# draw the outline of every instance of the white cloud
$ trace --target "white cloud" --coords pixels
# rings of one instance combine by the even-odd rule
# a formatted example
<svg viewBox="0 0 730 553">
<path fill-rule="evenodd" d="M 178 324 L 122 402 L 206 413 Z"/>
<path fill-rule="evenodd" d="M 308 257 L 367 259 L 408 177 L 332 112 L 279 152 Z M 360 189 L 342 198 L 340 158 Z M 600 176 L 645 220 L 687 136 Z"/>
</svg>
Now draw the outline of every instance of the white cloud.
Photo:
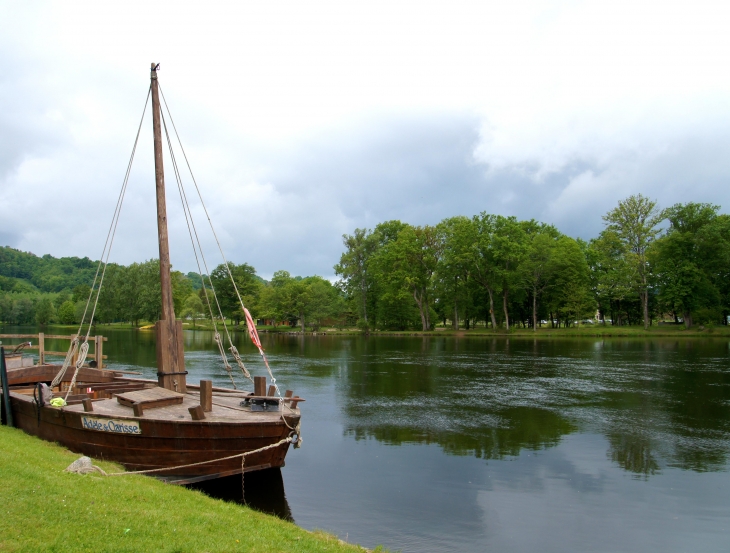
<svg viewBox="0 0 730 553">
<path fill-rule="evenodd" d="M 728 139 L 730 76 L 723 69 L 730 54 L 730 8 L 723 2 L 586 1 L 546 2 L 283 2 L 97 2 L 0 4 L 0 141 L 0 237 L 11 245 L 40 253 L 98 256 L 139 120 L 151 60 L 162 62 L 160 77 L 196 175 L 220 229 L 221 242 L 236 262 L 249 261 L 265 276 L 283 267 L 296 274 L 330 274 L 341 248 L 340 234 L 393 217 L 424 225 L 448 216 L 489 211 L 543 219 L 584 238 L 600 230 L 600 216 L 626 195 L 641 192 L 669 205 L 677 201 L 708 201 L 728 206 Z M 124 263 L 156 256 L 154 207 L 150 201 L 151 160 L 147 121 L 120 227 L 133 238 L 118 238 L 114 256 Z M 195 268 L 191 255 L 174 258 L 188 236 L 169 190 L 174 263 L 185 270 Z"/>
</svg>

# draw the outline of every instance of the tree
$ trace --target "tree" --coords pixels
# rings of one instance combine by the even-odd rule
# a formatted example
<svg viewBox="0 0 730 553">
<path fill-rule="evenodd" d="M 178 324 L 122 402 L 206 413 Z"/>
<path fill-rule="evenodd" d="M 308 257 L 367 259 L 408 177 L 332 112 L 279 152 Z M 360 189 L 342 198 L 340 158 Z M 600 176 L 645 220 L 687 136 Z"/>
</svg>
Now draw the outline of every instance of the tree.
<svg viewBox="0 0 730 553">
<path fill-rule="evenodd" d="M 368 328 L 368 296 L 373 286 L 372 278 L 369 269 L 370 260 L 377 247 L 377 237 L 365 229 L 356 229 L 353 235 L 343 234 L 343 240 L 346 250 L 341 256 L 340 261 L 334 268 L 336 274 L 342 276 L 345 290 L 350 294 L 357 298 L 357 308 L 364 326 Z"/>
<path fill-rule="evenodd" d="M 51 301 L 48 297 L 43 297 L 36 303 L 35 310 L 35 317 L 37 324 L 42 326 L 47 324 L 51 321 L 55 314 L 55 310 Z"/>
<path fill-rule="evenodd" d="M 707 204 L 689 203 L 684 205 L 676 204 L 662 213 L 670 221 L 670 226 L 666 234 L 655 242 L 650 253 L 650 258 L 656 267 L 660 299 L 665 308 L 682 315 L 686 329 L 693 325 L 693 315 L 700 309 L 717 310 L 719 318 L 720 293 L 717 276 L 723 272 L 727 273 L 727 261 L 730 256 L 727 233 L 717 232 L 718 213 L 719 206 Z"/>
<path fill-rule="evenodd" d="M 613 231 L 604 228 L 598 238 L 591 240 L 586 251 L 586 256 L 590 266 L 589 278 L 592 291 L 604 321 L 606 313 L 610 313 L 612 325 L 621 326 L 624 319 L 625 301 L 634 291 L 636 279 L 635 274 L 636 268 L 625 255 L 624 245 L 617 234 Z"/>
<path fill-rule="evenodd" d="M 307 319 L 312 322 L 313 329 L 317 330 L 321 327 L 325 320 L 331 318 L 338 316 L 342 310 L 342 302 L 337 288 L 328 281 L 319 276 L 307 277 L 302 281 L 307 288 L 306 296 L 308 301 L 304 311 Z"/>
<path fill-rule="evenodd" d="M 538 307 L 540 297 L 554 282 L 554 275 L 556 268 L 556 254 L 557 242 L 560 236 L 559 232 L 553 227 L 531 221 L 524 225 L 527 233 L 527 250 L 520 268 L 523 282 L 530 292 L 532 300 L 531 310 L 533 331 L 537 331 Z"/>
<path fill-rule="evenodd" d="M 489 313 L 493 330 L 497 328 L 497 324 L 494 307 L 494 297 L 498 284 L 499 275 L 496 264 L 494 242 L 496 216 L 483 212 L 478 216 L 474 216 L 472 220 L 471 239 L 473 245 L 472 264 L 472 273 L 476 281 L 486 290 L 489 300 Z"/>
<path fill-rule="evenodd" d="M 519 267 L 527 252 L 527 236 L 523 227 L 515 217 L 496 216 L 494 220 L 494 230 L 492 238 L 492 251 L 495 276 L 503 298 L 503 308 L 505 319 L 505 329 L 509 330 L 508 296 L 512 288 L 519 288 Z"/>
<path fill-rule="evenodd" d="M 468 329 L 469 322 L 468 311 L 471 307 L 471 288 L 472 280 L 471 275 L 473 248 L 473 230 L 471 220 L 462 216 L 444 219 L 437 227 L 442 236 L 443 248 L 443 254 L 438 263 L 436 273 L 439 292 L 438 298 L 445 311 L 445 317 L 447 308 L 451 313 L 452 325 L 454 329 L 459 329 L 460 309 L 462 314 L 466 319 Z"/>
<path fill-rule="evenodd" d="M 256 316 L 256 306 L 262 281 L 256 274 L 254 267 L 245 263 L 238 265 L 228 261 L 228 269 L 224 263 L 219 265 L 211 273 L 210 278 L 224 316 L 230 317 L 238 325 L 243 318 L 243 313 L 239 299 L 239 295 L 247 308 Z M 235 288 L 231 279 L 231 275 L 235 284 Z"/>
<path fill-rule="evenodd" d="M 57 315 L 59 322 L 66 325 L 74 324 L 76 322 L 75 317 L 75 304 L 71 300 L 67 300 L 58 308 Z"/>
<path fill-rule="evenodd" d="M 407 225 L 398 232 L 396 240 L 390 241 L 380 249 L 374 260 L 379 278 L 385 285 L 391 288 L 391 293 L 401 297 L 408 295 L 415 301 L 421 320 L 422 330 L 426 331 L 431 329 L 431 296 L 433 284 L 433 276 L 443 249 L 442 236 L 434 226 L 414 227 Z"/>
<path fill-rule="evenodd" d="M 649 283 L 649 266 L 647 256 L 647 250 L 659 233 L 658 225 L 663 218 L 656 206 L 656 202 L 648 199 L 639 194 L 630 197 L 620 202 L 618 206 L 612 210 L 603 217 L 607 230 L 613 231 L 622 243 L 630 263 L 635 267 L 637 278 L 637 287 L 642 307 L 644 328 L 648 330 L 649 324 L 648 297 Z"/>
<path fill-rule="evenodd" d="M 191 318 L 195 329 L 197 319 L 205 317 L 204 316 L 205 307 L 198 293 L 191 293 L 186 299 L 181 314 L 182 318 Z"/>
</svg>

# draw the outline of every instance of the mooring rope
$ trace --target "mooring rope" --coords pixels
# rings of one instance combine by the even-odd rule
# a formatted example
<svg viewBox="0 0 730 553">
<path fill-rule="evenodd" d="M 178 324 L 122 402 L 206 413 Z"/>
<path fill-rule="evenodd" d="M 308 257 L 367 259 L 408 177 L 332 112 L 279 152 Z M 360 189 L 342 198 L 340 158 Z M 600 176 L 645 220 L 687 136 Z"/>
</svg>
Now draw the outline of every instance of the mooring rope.
<svg viewBox="0 0 730 553">
<path fill-rule="evenodd" d="M 105 476 L 121 476 L 137 474 L 148 474 L 193 467 L 223 461 L 234 459 L 240 457 L 245 458 L 246 456 L 258 453 L 278 447 L 284 444 L 294 442 L 295 440 L 291 435 L 278 442 L 250 451 L 225 457 L 187 464 L 153 469 L 148 469 L 144 470 L 112 473 L 103 472 Z"/>
</svg>

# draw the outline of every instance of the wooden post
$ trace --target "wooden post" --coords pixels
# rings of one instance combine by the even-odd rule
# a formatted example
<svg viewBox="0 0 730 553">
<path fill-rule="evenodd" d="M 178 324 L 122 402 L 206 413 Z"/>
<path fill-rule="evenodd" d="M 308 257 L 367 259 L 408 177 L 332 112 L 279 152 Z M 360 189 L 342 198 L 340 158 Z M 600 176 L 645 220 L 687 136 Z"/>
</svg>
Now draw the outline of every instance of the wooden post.
<svg viewBox="0 0 730 553">
<path fill-rule="evenodd" d="M 133 409 L 134 415 L 138 417 L 142 417 L 144 412 L 144 408 L 142 404 L 140 403 L 135 403 L 132 405 Z"/>
<path fill-rule="evenodd" d="M 96 365 L 98 369 L 103 369 L 103 336 L 95 336 L 95 357 Z"/>
<path fill-rule="evenodd" d="M 300 400 L 299 396 L 293 396 L 290 405 L 291 408 L 294 409 L 298 406 L 297 405 Z"/>
<path fill-rule="evenodd" d="M 5 348 L 0 346 L 0 384 L 2 387 L 2 400 L 5 417 L 5 425 L 12 427 L 14 426 L 9 396 L 9 389 L 5 358 Z"/>
<path fill-rule="evenodd" d="M 274 396 L 276 392 L 276 388 L 274 385 L 270 385 L 268 389 L 267 396 Z"/>
<path fill-rule="evenodd" d="M 92 398 L 83 398 L 82 401 L 83 407 L 85 412 L 93 412 L 93 403 L 91 399 Z"/>
<path fill-rule="evenodd" d="M 182 393 L 186 393 L 185 367 L 182 343 L 182 326 L 176 323 L 171 285 L 169 243 L 167 223 L 165 190 L 159 94 L 157 75 L 159 64 L 151 63 L 151 87 L 155 173 L 157 216 L 161 290 L 161 319 L 156 323 L 157 337 L 158 384 L 162 387 Z"/>
<path fill-rule="evenodd" d="M 75 371 L 75 366 L 78 360 L 78 353 L 79 349 L 77 348 L 72 358 L 71 365 L 74 369 Z M 78 337 L 78 335 L 71 335 L 71 341 L 72 341 Z"/>
<path fill-rule="evenodd" d="M 44 365 L 45 363 L 45 359 L 44 342 L 45 334 L 43 333 L 39 333 L 38 337 L 39 359 L 38 364 L 40 365 Z"/>
<path fill-rule="evenodd" d="M 198 405 L 199 406 L 188 408 L 189 411 L 193 420 L 203 420 L 206 418 L 203 410 L 202 406 Z"/>
<path fill-rule="evenodd" d="M 212 380 L 200 380 L 200 404 L 204 412 L 212 412 Z"/>
<path fill-rule="evenodd" d="M 291 398 L 293 394 L 293 391 L 289 390 L 286 390 L 284 398 Z"/>
<path fill-rule="evenodd" d="M 254 376 L 254 396 L 262 397 L 266 395 L 266 377 L 260 376 Z"/>
</svg>

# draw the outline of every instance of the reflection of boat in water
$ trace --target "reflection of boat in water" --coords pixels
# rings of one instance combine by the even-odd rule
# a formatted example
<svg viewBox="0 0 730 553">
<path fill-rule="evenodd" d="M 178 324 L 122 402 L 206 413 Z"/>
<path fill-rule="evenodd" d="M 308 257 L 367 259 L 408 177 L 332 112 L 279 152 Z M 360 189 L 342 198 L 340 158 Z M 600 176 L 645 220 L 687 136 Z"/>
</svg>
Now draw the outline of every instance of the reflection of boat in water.
<svg viewBox="0 0 730 553">
<path fill-rule="evenodd" d="M 227 501 L 245 504 L 259 511 L 274 515 L 284 520 L 295 522 L 285 494 L 283 478 L 280 468 L 273 468 L 246 474 L 244 484 L 246 493 L 242 494 L 242 483 L 239 477 L 233 476 L 191 484 L 187 487 L 198 490 L 212 497 Z M 241 500 L 243 495 L 245 496 L 245 500 Z"/>
<path fill-rule="evenodd" d="M 202 381 L 196 386 L 187 383 L 183 347 L 182 324 L 175 317 L 171 283 L 162 150 L 161 123 L 167 128 L 160 105 L 157 75 L 158 65 L 153 64 L 148 98 L 152 99 L 162 310 L 156 326 L 158 381 L 127 377 L 120 373 L 85 363 L 91 325 L 105 271 L 104 254 L 109 258 L 106 244 L 95 282 L 87 303 L 89 330 L 84 338 L 81 332 L 84 320 L 67 354 L 63 366 L 48 364 L 25 366 L 13 359 L 14 368 L 7 369 L 10 414 L 15 425 L 29 433 L 92 457 L 120 462 L 130 471 L 144 471 L 178 483 L 187 483 L 228 476 L 250 471 L 282 466 L 290 444 L 297 441 L 300 412 L 296 405 L 300 400 L 289 393 L 283 398 L 273 377 L 267 391 L 265 376 L 253 379 L 254 393 L 213 387 L 211 381 Z M 106 243 L 110 249 L 131 165 L 131 159 Z M 252 339 L 263 356 L 263 351 L 250 315 L 241 302 Z M 230 351 L 245 376 L 250 377 L 229 337 Z M 232 372 L 216 326 L 216 338 L 226 369 Z M 170 148 L 177 179 L 180 175 Z"/>
</svg>

